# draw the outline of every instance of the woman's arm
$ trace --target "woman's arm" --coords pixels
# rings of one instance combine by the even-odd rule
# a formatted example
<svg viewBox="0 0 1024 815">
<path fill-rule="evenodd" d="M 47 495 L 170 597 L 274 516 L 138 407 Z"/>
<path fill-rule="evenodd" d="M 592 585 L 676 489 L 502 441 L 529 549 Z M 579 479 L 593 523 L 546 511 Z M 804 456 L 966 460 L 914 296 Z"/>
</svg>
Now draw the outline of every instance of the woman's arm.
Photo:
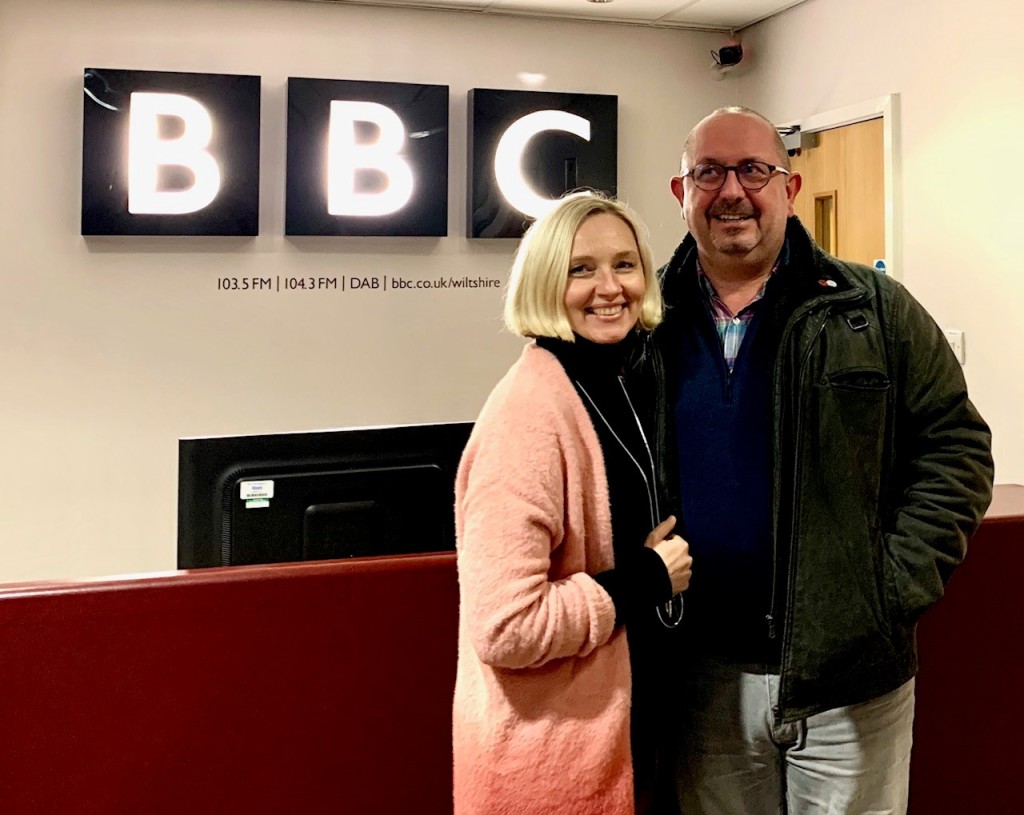
<svg viewBox="0 0 1024 815">
<path fill-rule="evenodd" d="M 572 470 L 580 467 L 580 451 L 565 442 L 567 418 L 551 408 L 551 393 L 522 409 L 509 404 L 489 405 L 480 417 L 461 464 L 457 482 L 458 566 L 463 620 L 476 653 L 484 664 L 507 669 L 536 668 L 554 659 L 585 656 L 610 639 L 615 628 L 615 607 L 609 594 L 585 570 L 551 581 L 552 552 L 559 546 L 583 547 L 584 528 L 565 528 L 566 523 L 574 524 L 566 510 L 569 481 L 579 482 Z"/>
</svg>

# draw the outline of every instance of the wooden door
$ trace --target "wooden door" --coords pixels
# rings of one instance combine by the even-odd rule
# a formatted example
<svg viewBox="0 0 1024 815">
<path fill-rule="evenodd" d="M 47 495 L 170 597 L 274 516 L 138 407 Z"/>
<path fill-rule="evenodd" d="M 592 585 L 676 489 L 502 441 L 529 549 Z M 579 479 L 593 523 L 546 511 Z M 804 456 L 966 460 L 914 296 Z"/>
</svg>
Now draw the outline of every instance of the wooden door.
<svg viewBox="0 0 1024 815">
<path fill-rule="evenodd" d="M 817 132 L 817 146 L 804 148 L 792 160 L 792 169 L 802 174 L 803 184 L 794 206 L 796 214 L 822 247 L 837 257 L 870 265 L 885 256 L 883 119 L 877 118 L 854 124 Z"/>
</svg>

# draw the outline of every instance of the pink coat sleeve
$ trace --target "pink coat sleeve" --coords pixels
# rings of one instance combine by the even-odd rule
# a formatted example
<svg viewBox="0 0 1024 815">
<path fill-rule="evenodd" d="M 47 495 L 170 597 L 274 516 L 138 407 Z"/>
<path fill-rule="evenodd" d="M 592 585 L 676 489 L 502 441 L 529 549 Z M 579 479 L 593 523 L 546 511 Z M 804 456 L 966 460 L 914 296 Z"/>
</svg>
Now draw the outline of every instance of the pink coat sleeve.
<svg viewBox="0 0 1024 815">
<path fill-rule="evenodd" d="M 614 632 L 615 608 L 609 595 L 586 571 L 594 562 L 594 540 L 586 541 L 584 526 L 565 521 L 580 514 L 581 498 L 575 495 L 576 511 L 566 511 L 572 488 L 580 486 L 581 457 L 587 455 L 576 422 L 589 422 L 582 404 L 566 406 L 565 399 L 578 399 L 558 365 L 562 391 L 546 377 L 535 377 L 515 368 L 495 390 L 481 414 L 460 466 L 456 490 L 457 549 L 463 623 L 479 659 L 488 666 L 511 669 L 536 668 L 554 659 L 585 656 L 608 641 Z M 558 560 L 566 574 L 552 574 L 553 553 L 561 548 Z M 610 554 L 610 530 L 606 547 Z"/>
</svg>

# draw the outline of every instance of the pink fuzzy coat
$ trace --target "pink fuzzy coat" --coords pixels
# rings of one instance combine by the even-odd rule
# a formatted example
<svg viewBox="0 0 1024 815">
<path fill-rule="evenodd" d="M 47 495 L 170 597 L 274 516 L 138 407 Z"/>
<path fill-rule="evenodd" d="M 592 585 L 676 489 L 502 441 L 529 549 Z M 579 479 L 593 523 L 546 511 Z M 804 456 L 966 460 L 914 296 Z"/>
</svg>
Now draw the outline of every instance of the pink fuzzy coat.
<svg viewBox="0 0 1024 815">
<path fill-rule="evenodd" d="M 617 815 L 634 812 L 629 726 L 631 679 L 624 628 L 614 629 L 615 611 L 611 598 L 591 576 L 614 566 L 607 480 L 598 438 L 585 408 L 556 357 L 531 343 L 490 395 L 478 419 L 463 456 L 456 483 L 456 512 L 460 607 L 459 651 L 453 717 L 455 815 Z"/>
</svg>

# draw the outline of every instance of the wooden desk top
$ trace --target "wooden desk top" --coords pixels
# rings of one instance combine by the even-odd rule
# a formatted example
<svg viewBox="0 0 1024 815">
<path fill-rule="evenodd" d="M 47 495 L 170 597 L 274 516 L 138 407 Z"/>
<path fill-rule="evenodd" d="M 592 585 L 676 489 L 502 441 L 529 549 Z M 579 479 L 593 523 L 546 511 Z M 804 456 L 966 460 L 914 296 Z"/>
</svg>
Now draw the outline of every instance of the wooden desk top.
<svg viewBox="0 0 1024 815">
<path fill-rule="evenodd" d="M 1024 485 L 1014 484 L 1001 484 L 994 487 L 993 500 L 985 516 L 985 522 L 997 520 L 1018 519 L 1024 519 Z"/>
</svg>

